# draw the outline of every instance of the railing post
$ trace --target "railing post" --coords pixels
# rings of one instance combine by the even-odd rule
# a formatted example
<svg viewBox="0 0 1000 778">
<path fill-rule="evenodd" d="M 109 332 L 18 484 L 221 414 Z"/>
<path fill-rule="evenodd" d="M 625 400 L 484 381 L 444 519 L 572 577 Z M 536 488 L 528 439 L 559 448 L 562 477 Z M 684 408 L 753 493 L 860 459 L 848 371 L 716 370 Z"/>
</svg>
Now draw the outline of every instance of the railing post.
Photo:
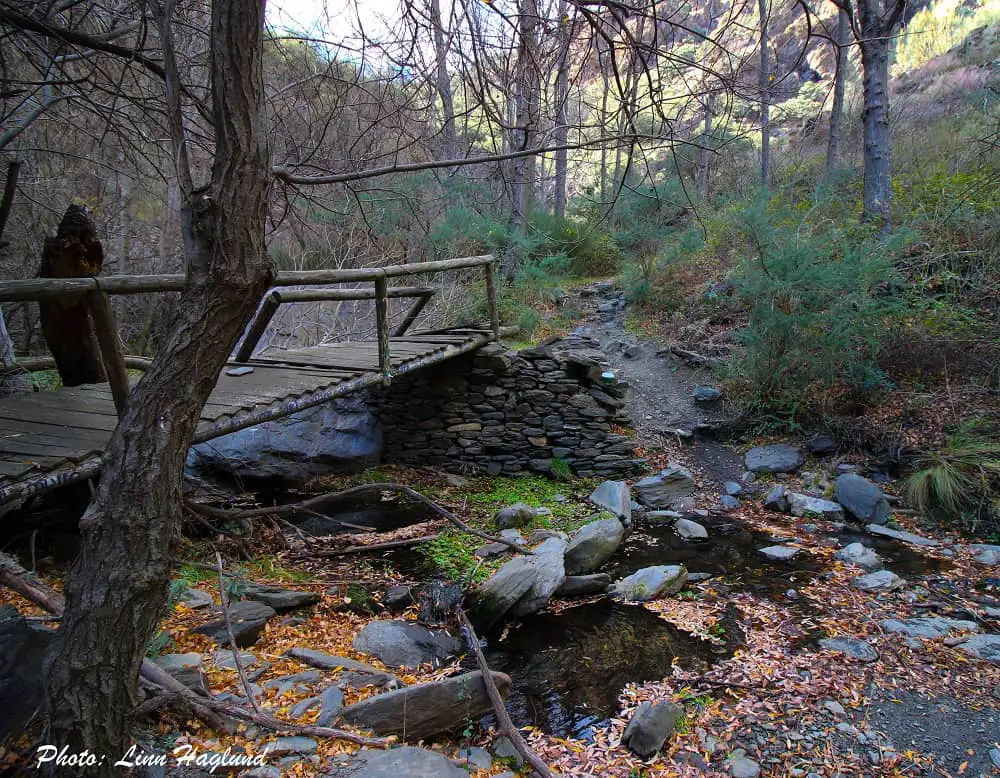
<svg viewBox="0 0 1000 778">
<path fill-rule="evenodd" d="M 500 322 L 497 299 L 497 295 L 494 264 L 492 261 L 484 266 L 486 279 L 488 301 L 490 318 L 490 322 L 494 340 L 500 341 Z"/>
<path fill-rule="evenodd" d="M 252 358 L 254 350 L 258 344 L 281 303 L 281 294 L 275 290 L 266 296 L 260 308 L 251 323 L 236 355 L 236 362 L 247 362 Z"/>
<path fill-rule="evenodd" d="M 387 386 L 391 383 L 392 375 L 392 369 L 390 349 L 389 310 L 387 291 L 387 280 L 385 275 L 380 275 L 375 278 L 375 302 L 379 360 L 379 364 L 383 379 L 383 385 Z"/>
<path fill-rule="evenodd" d="M 108 378 L 118 418 L 122 418 L 126 412 L 128 399 L 131 389 L 124 357 L 108 295 L 101 291 L 87 292 L 86 297 L 99 347 L 104 368 Z"/>
</svg>

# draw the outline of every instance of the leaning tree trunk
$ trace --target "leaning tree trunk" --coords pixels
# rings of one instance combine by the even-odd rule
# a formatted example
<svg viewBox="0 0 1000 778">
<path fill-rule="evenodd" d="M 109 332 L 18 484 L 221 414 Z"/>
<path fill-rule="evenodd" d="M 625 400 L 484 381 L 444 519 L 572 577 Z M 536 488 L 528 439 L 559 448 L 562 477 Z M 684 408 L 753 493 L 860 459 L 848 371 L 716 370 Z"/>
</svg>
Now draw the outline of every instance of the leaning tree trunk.
<svg viewBox="0 0 1000 778">
<path fill-rule="evenodd" d="M 181 296 L 166 343 L 134 392 L 127 413 L 114 432 L 105 456 L 104 475 L 94 501 L 81 520 L 82 548 L 65 582 L 66 608 L 46 676 L 51 726 L 45 742 L 107 754 L 122 754 L 130 739 L 130 713 L 136 704 L 139 664 L 166 602 L 173 542 L 179 536 L 183 463 L 199 414 L 240 334 L 272 277 L 264 246 L 265 220 L 269 182 L 265 124 L 262 113 L 262 60 L 263 0 L 216 0 L 212 3 L 211 61 L 216 144 L 211 193 L 188 217 L 191 228 L 185 238 L 190 286 Z M 97 773 L 105 777 L 117 774 L 108 761 Z"/>
<path fill-rule="evenodd" d="M 892 196 L 891 179 L 891 142 L 889 112 L 889 37 L 864 36 L 861 42 L 863 71 L 864 107 L 863 115 L 864 135 L 864 163 L 863 216 L 866 221 L 872 222 L 886 230 L 890 229 Z"/>
<path fill-rule="evenodd" d="M 841 155 L 841 140 L 843 120 L 843 111 L 846 87 L 848 63 L 848 50 L 850 30 L 850 21 L 848 13 L 842 9 L 838 9 L 838 19 L 836 37 L 837 62 L 834 86 L 833 100 L 830 119 L 826 167 L 826 172 L 828 176 L 839 166 Z"/>
</svg>

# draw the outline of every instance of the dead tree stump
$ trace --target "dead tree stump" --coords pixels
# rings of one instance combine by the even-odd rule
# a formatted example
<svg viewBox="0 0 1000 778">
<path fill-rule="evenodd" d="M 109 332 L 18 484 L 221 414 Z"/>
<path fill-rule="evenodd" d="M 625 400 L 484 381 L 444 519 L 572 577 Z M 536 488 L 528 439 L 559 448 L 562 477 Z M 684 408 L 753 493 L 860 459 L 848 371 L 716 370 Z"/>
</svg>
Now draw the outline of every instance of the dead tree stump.
<svg viewBox="0 0 1000 778">
<path fill-rule="evenodd" d="M 44 337 L 55 360 L 63 385 L 72 386 L 88 383 L 99 383 L 107 380 L 85 295 L 39 301 L 40 317 Z M 103 261 L 103 247 L 97 236 L 94 225 L 85 206 L 72 204 L 68 207 L 55 236 L 45 239 L 39 273 L 39 278 L 68 278 L 94 276 L 101 272 Z"/>
</svg>

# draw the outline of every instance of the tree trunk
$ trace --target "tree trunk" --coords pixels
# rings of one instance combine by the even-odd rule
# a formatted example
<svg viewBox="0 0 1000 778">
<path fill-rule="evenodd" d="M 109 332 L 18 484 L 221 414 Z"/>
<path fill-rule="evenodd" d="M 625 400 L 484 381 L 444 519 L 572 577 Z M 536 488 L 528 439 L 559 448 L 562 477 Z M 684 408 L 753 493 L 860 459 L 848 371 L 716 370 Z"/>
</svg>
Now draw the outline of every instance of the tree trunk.
<svg viewBox="0 0 1000 778">
<path fill-rule="evenodd" d="M 826 172 L 828 176 L 839 166 L 841 155 L 841 141 L 843 113 L 848 64 L 848 49 L 850 30 L 850 21 L 847 12 L 842 9 L 838 9 L 838 19 L 836 35 L 837 60 L 832 107 L 830 120 L 828 144 L 826 163 Z"/>
<path fill-rule="evenodd" d="M 428 9 L 434 37 L 436 72 L 435 87 L 442 102 L 442 116 L 443 154 L 445 159 L 456 159 L 458 155 L 455 126 L 455 113 L 453 96 L 447 62 L 448 48 L 442 21 L 440 0 L 428 0 Z"/>
<path fill-rule="evenodd" d="M 114 432 L 105 454 L 104 473 L 94 501 L 81 520 L 82 548 L 65 582 L 66 609 L 46 674 L 51 728 L 44 741 L 110 755 L 123 753 L 130 739 L 130 714 L 136 702 L 138 667 L 166 600 L 173 542 L 178 535 L 181 519 L 181 484 L 185 455 L 200 412 L 242 330 L 272 278 L 264 247 L 265 219 L 269 182 L 265 124 L 262 109 L 262 62 L 263 0 L 215 0 L 211 7 L 211 63 L 216 144 L 210 199 L 187 202 L 185 243 L 190 286 L 180 297 L 166 342 L 132 396 L 128 412 Z M 95 773 L 105 777 L 121 773 L 107 760 Z"/>
<path fill-rule="evenodd" d="M 892 196 L 891 179 L 891 143 L 889 113 L 889 37 L 869 37 L 866 33 L 861 43 L 863 70 L 864 107 L 863 112 L 864 138 L 864 172 L 863 217 L 865 221 L 873 222 L 885 230 L 890 229 Z"/>
<path fill-rule="evenodd" d="M 20 167 L 20 161 L 12 160 L 8 165 L 7 175 L 2 197 L 0 201 L 0 250 L 6 245 L 3 239 L 6 226 L 13 204 Z M 0 310 L 0 366 L 9 367 L 15 363 L 15 348 L 6 326 L 5 318 L 2 310 Z M 30 383 L 25 375 L 15 373 L 0 378 L 0 396 L 29 392 L 31 388 Z"/>
<path fill-rule="evenodd" d="M 708 183 L 712 150 L 710 146 L 712 136 L 713 98 L 710 94 L 706 99 L 705 106 L 704 126 L 701 141 L 700 157 L 697 178 L 697 189 L 699 197 L 704 202 L 708 197 Z"/>
<path fill-rule="evenodd" d="M 537 132 L 537 115 L 538 99 L 537 36 L 538 13 L 536 0 L 521 0 L 518 22 L 519 37 L 515 93 L 516 108 L 515 129 L 512 139 L 513 150 L 528 149 L 534 144 Z M 529 213 L 533 203 L 536 174 L 536 162 L 534 156 L 523 156 L 513 160 L 511 167 L 511 189 L 512 199 L 511 232 L 516 236 L 524 233 Z M 508 249 L 504 264 L 505 277 L 512 279 L 516 272 L 521 259 L 512 240 L 512 246 Z"/>
<path fill-rule="evenodd" d="M 769 10 L 768 6 L 769 0 L 758 0 L 758 5 L 760 20 L 760 69 L 759 74 L 760 108 L 761 145 L 760 160 L 761 184 L 763 189 L 769 189 L 771 176 L 769 108 L 771 75 L 769 57 L 768 22 Z"/>
<path fill-rule="evenodd" d="M 63 385 L 70 387 L 88 383 L 100 383 L 107 380 L 85 297 L 79 296 L 39 302 L 39 307 L 42 330 L 49 349 L 55 359 Z M 103 265 L 103 246 L 97 237 L 95 228 L 86 207 L 72 204 L 67 209 L 55 236 L 45 239 L 39 273 L 40 278 L 67 278 L 99 275 Z"/>
<path fill-rule="evenodd" d="M 571 24 L 568 15 L 568 0 L 560 0 L 558 8 L 559 30 L 559 56 L 555 86 L 556 112 L 556 124 L 553 137 L 556 145 L 566 145 L 568 138 L 567 104 L 569 97 L 569 53 Z M 568 149 L 560 149 L 555 152 L 555 171 L 554 214 L 557 218 L 565 218 L 567 197 Z"/>
</svg>

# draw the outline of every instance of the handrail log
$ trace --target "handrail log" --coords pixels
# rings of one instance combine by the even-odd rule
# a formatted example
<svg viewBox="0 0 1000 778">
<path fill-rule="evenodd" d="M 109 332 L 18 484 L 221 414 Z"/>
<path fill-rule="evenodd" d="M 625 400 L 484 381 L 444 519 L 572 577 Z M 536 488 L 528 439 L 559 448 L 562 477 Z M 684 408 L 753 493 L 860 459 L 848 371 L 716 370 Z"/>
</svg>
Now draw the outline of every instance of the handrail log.
<svg viewBox="0 0 1000 778">
<path fill-rule="evenodd" d="M 128 275 L 57 279 L 32 279 L 0 281 L 0 302 L 49 299 L 92 291 L 103 291 L 108 294 L 117 295 L 183 291 L 188 285 L 184 274 L 161 274 L 157 275 Z M 495 262 L 491 255 L 389 266 L 378 268 L 341 269 L 279 272 L 272 285 L 276 287 L 316 284 L 331 284 L 375 280 L 380 277 L 390 278 L 485 266 Z"/>
<path fill-rule="evenodd" d="M 392 369 L 390 349 L 389 314 L 389 308 L 387 292 L 387 278 L 378 276 L 374 281 L 375 291 L 376 327 L 379 357 L 379 364 L 384 386 L 389 386 L 392 378 Z"/>
</svg>

